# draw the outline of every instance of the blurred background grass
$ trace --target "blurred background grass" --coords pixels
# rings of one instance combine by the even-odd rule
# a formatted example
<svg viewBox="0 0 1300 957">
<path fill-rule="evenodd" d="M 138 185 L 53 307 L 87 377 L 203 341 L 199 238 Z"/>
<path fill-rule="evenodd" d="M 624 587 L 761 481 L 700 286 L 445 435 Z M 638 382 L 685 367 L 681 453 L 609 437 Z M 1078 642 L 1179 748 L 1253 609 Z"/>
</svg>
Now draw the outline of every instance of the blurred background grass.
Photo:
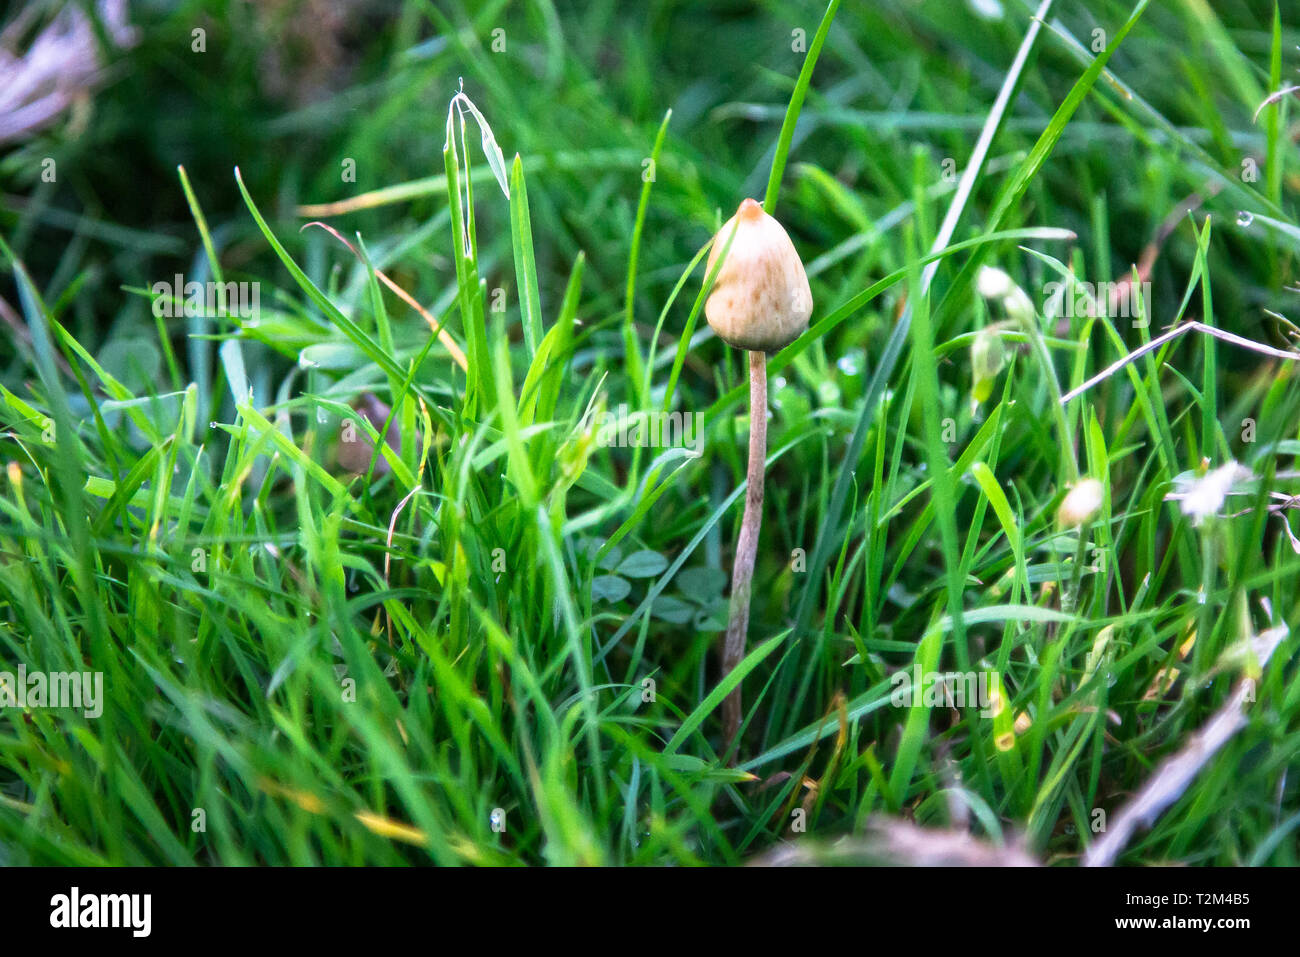
<svg viewBox="0 0 1300 957">
<path fill-rule="evenodd" d="M 743 195 L 760 194 L 787 97 L 803 57 L 796 30 L 809 42 L 822 10 L 798 3 L 410 3 L 276 1 L 130 4 L 136 44 L 114 55 L 102 83 L 32 139 L 4 144 L 0 223 L 52 302 L 78 281 L 70 328 L 86 343 L 100 343 L 151 326 L 146 301 L 121 293 L 190 268 L 196 236 L 175 174 L 186 166 L 232 273 L 258 274 L 270 260 L 233 187 L 235 165 L 266 209 L 290 224 L 297 204 L 325 202 L 440 173 L 446 104 L 460 80 L 491 123 L 504 152 L 544 161 L 569 153 L 578 169 L 551 169 L 531 190 L 542 293 L 557 297 L 579 248 L 588 256 L 586 285 L 611 312 L 621 291 L 642 166 L 665 110 L 674 110 L 645 232 L 639 295 L 653 316 L 685 260 Z M 937 186 L 945 158 L 960 172 L 1025 26 L 1025 3 L 902 3 L 847 4 L 837 19 L 795 142 L 785 220 L 801 246 L 825 251 L 875 223 L 863 248 L 820 273 L 833 296 L 899 264 L 896 213 L 913 198 L 914 166 L 921 161 Z M 1153 124 L 1125 118 L 1121 92 L 1103 85 L 1083 107 L 1016 215 L 1079 231 L 1095 279 L 1121 277 L 1178 204 L 1207 185 L 1197 160 Z M 1265 94 L 1271 11 L 1269 3 L 1154 4 L 1112 63 L 1113 71 L 1227 171 L 1264 152 L 1264 136 L 1250 116 Z M 1230 237 L 1212 250 L 1222 307 L 1247 335 L 1260 330 L 1262 306 L 1280 308 L 1287 259 L 1257 253 L 1258 237 Z M 1029 146 L 1081 69 L 1059 38 L 1048 35 L 1038 48 L 993 153 L 1005 163 Z M 441 190 L 410 202 L 351 215 L 338 224 L 372 237 L 412 234 L 446 205 Z M 436 301 L 447 285 L 446 252 L 435 233 L 415 247 L 405 277 L 421 302 Z M 1129 11 L 1122 3 L 1060 4 L 1051 15 L 1089 46 L 1095 30 L 1114 32 Z M 1194 248 L 1185 230 L 1176 230 L 1151 277 L 1165 307 L 1180 296 Z M 888 326 L 878 316 L 844 329 L 843 353 L 880 338 Z M 1210 198 L 1203 209 L 1235 222 L 1240 196 Z M 504 206 L 485 208 L 483 235 L 500 235 Z M 997 175 L 984 178 L 973 202 L 981 211 L 1000 184 Z M 1294 74 L 1295 31 L 1283 18 L 1288 75 Z M 57 182 L 41 182 L 47 157 L 57 164 Z M 25 5 L 24 14 L 58 11 L 59 3 Z M 344 181 L 344 161 L 355 161 L 356 183 Z M 204 31 L 205 52 L 193 52 L 195 29 Z M 1107 233 L 1098 236 L 1098 204 L 1104 204 Z M 328 239 L 308 233 L 300 242 L 320 248 Z"/>
</svg>

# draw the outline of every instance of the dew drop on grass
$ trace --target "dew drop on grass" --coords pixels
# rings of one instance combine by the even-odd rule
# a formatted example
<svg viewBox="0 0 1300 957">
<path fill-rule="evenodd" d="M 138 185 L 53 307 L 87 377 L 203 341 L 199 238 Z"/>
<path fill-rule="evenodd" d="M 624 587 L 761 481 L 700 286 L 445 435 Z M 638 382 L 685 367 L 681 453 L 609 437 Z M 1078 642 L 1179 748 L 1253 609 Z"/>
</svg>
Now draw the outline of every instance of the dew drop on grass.
<svg viewBox="0 0 1300 957">
<path fill-rule="evenodd" d="M 837 366 L 845 375 L 852 376 L 856 376 L 860 374 L 860 370 L 856 356 L 847 355 L 841 357 L 837 362 Z"/>
<path fill-rule="evenodd" d="M 818 396 L 823 404 L 829 406 L 838 404 L 841 396 L 840 390 L 835 383 L 824 380 L 817 385 Z"/>
<path fill-rule="evenodd" d="M 1254 215 L 1247 211 L 1243 210 L 1238 212 L 1236 224 L 1241 227 L 1248 227 L 1253 223 Z"/>
</svg>

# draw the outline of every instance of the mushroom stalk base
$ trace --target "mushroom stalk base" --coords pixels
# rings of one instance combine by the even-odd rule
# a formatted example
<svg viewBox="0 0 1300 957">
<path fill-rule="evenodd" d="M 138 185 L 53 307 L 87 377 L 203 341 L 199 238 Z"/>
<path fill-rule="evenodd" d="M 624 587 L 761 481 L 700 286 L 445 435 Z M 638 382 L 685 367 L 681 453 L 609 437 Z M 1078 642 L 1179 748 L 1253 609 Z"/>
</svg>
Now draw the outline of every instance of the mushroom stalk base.
<svg viewBox="0 0 1300 957">
<path fill-rule="evenodd" d="M 750 350 L 750 427 L 746 499 L 734 564 L 728 623 L 723 646 L 722 671 L 724 679 L 744 658 L 754 568 L 762 516 L 766 454 L 767 398 L 766 353 Z M 742 692 L 739 684 L 723 701 L 723 719 L 728 751 L 734 746 L 742 721 Z"/>
</svg>

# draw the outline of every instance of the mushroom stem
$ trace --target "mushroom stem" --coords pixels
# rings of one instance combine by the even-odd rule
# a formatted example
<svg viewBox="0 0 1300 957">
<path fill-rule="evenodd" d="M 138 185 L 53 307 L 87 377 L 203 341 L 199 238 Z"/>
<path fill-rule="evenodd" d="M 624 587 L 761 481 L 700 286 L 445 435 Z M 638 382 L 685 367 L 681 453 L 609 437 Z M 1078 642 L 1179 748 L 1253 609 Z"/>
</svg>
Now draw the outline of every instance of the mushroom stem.
<svg viewBox="0 0 1300 957">
<path fill-rule="evenodd" d="M 729 619 L 723 646 L 722 672 L 724 678 L 744 659 L 752 582 L 762 516 L 766 455 L 767 401 L 766 353 L 760 351 L 750 351 L 750 429 L 746 500 L 735 556 L 729 610 Z M 742 720 L 742 688 L 738 685 L 723 702 L 723 718 L 728 751 L 736 740 Z"/>
</svg>

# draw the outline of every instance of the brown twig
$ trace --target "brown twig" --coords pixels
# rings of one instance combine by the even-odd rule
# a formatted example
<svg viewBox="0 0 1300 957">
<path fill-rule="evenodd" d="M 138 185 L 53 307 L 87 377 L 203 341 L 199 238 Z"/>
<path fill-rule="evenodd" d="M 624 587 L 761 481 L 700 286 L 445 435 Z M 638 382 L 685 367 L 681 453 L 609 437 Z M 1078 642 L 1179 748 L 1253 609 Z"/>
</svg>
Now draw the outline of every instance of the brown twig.
<svg viewBox="0 0 1300 957">
<path fill-rule="evenodd" d="M 1226 703 L 1191 737 L 1183 748 L 1162 762 L 1137 795 L 1122 808 L 1101 838 L 1089 848 L 1082 862 L 1085 867 L 1111 866 L 1139 827 L 1149 827 L 1169 805 L 1175 801 L 1218 751 L 1249 722 L 1244 711 L 1246 703 L 1254 700 L 1255 681 L 1248 677 L 1240 680 Z M 1262 669 L 1289 631 L 1284 624 L 1260 633 L 1251 639 L 1252 650 Z"/>
<path fill-rule="evenodd" d="M 1190 331 L 1197 331 L 1264 355 L 1287 360 L 1300 360 L 1300 352 L 1280 350 L 1205 324 L 1198 321 L 1188 321 L 1165 332 L 1124 356 L 1082 384 L 1061 397 L 1060 402 L 1062 406 L 1142 356 L 1158 348 L 1168 342 Z"/>
</svg>

